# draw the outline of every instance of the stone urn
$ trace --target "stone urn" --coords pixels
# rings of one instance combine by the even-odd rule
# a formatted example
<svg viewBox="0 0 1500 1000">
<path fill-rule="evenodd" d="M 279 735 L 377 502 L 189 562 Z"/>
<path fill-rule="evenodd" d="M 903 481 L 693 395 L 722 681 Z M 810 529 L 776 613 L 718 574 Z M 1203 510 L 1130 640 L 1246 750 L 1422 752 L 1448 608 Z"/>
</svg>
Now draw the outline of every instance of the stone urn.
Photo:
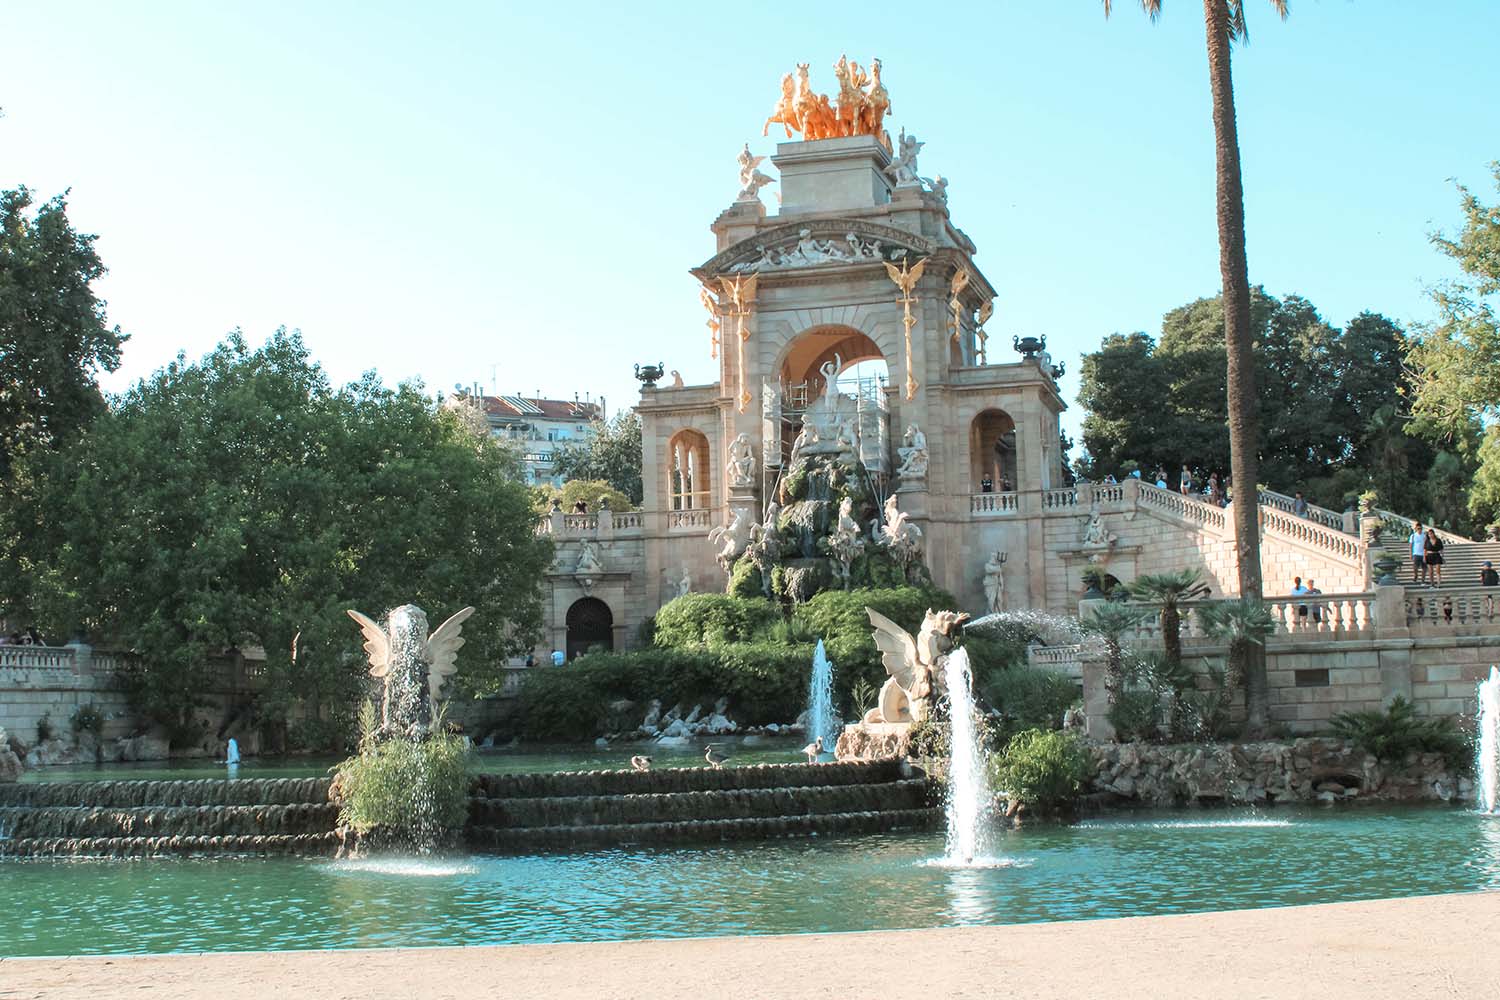
<svg viewBox="0 0 1500 1000">
<path fill-rule="evenodd" d="M 1380 586 L 1396 585 L 1400 583 L 1399 579 L 1395 576 L 1395 572 L 1400 565 L 1399 560 L 1388 550 L 1382 549 L 1377 552 L 1372 564 L 1377 574 L 1376 584 Z"/>
</svg>

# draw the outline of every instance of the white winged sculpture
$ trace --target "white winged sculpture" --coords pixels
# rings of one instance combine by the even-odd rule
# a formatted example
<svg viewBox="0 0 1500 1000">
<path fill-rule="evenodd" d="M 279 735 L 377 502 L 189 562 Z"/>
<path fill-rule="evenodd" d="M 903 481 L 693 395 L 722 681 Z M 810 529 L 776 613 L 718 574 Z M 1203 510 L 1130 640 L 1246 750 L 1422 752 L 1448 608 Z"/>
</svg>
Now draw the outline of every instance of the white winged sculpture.
<svg viewBox="0 0 1500 1000">
<path fill-rule="evenodd" d="M 406 717 L 396 719 L 396 726 L 404 728 L 419 720 L 422 699 L 421 674 L 425 666 L 429 711 L 436 708 L 446 681 L 456 670 L 457 651 L 464 645 L 462 625 L 474 612 L 474 607 L 466 607 L 454 614 L 428 636 L 426 613 L 414 605 L 403 605 L 389 613 L 389 632 L 364 614 L 349 608 L 347 613 L 360 627 L 369 664 L 370 676 L 383 681 L 382 729 L 392 725 L 393 697 L 398 714 Z"/>
<path fill-rule="evenodd" d="M 968 614 L 928 610 L 918 634 L 915 638 L 893 621 L 872 609 L 865 608 L 874 630 L 873 638 L 882 655 L 882 660 L 889 676 L 880 691 L 877 706 L 869 710 L 863 719 L 865 723 L 909 723 L 923 720 L 929 716 L 941 679 L 942 662 L 953 645 L 952 632 L 970 618 Z"/>
</svg>

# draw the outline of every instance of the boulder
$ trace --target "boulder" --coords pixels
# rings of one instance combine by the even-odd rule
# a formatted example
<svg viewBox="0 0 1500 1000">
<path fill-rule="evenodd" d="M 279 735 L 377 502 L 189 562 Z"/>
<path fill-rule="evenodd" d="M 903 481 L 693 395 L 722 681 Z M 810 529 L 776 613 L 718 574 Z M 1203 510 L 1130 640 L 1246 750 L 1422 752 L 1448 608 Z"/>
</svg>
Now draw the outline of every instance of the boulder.
<svg viewBox="0 0 1500 1000">
<path fill-rule="evenodd" d="M 723 715 L 716 712 L 706 720 L 705 729 L 708 733 L 716 735 L 735 732 L 738 728 L 737 724 Z"/>
<path fill-rule="evenodd" d="M 643 720 L 640 728 L 643 730 L 655 730 L 661 721 L 662 709 L 661 703 L 659 699 L 653 699 L 650 703 L 648 710 Z"/>
<path fill-rule="evenodd" d="M 692 742 L 690 737 L 684 736 L 663 735 L 657 738 L 656 743 L 661 746 L 687 746 Z"/>
<path fill-rule="evenodd" d="M 696 723 L 700 718 L 702 713 L 700 705 L 695 705 L 690 714 L 686 717 L 684 721 L 689 724 Z"/>
<path fill-rule="evenodd" d="M 118 740 L 121 761 L 155 761 L 169 759 L 169 743 L 165 736 L 149 734 Z"/>
<path fill-rule="evenodd" d="M 693 734 L 693 728 L 680 718 L 672 721 L 662 730 L 660 739 L 681 739 L 685 740 Z"/>
<path fill-rule="evenodd" d="M 4 742 L 0 740 L 0 783 L 13 783 L 19 781 L 23 770 L 22 762 L 9 748 Z"/>
</svg>

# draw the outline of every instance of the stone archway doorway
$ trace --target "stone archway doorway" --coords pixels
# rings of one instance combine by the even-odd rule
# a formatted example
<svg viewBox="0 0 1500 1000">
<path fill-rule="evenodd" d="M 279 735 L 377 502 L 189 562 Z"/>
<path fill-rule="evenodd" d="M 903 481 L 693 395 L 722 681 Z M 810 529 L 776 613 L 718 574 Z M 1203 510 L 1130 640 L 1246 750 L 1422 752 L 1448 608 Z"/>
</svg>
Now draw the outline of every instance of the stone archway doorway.
<svg viewBox="0 0 1500 1000">
<path fill-rule="evenodd" d="M 577 656 L 595 649 L 612 650 L 614 645 L 613 632 L 613 615 L 608 605 L 604 601 L 587 596 L 573 603 L 566 613 L 566 655 L 570 661 Z"/>
</svg>

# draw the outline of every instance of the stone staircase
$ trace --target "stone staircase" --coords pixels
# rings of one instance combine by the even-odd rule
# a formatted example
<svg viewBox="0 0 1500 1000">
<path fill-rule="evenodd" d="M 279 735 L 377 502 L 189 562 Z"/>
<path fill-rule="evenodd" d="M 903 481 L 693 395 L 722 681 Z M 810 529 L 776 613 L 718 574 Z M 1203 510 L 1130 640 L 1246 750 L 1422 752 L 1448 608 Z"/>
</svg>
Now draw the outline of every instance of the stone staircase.
<svg viewBox="0 0 1500 1000">
<path fill-rule="evenodd" d="M 139 857 L 169 855 L 213 855 L 332 854 L 340 842 L 334 832 L 338 808 L 328 801 L 329 778 L 82 782 L 0 785 L 0 857 L 57 856 L 84 857 Z"/>
<path fill-rule="evenodd" d="M 608 771 L 519 775 L 483 775 L 475 781 L 466 838 L 474 849 L 525 852 L 641 844 L 646 845 L 930 828 L 939 815 L 933 782 L 895 760 L 871 762 L 676 769 L 642 772 Z"/>
</svg>

